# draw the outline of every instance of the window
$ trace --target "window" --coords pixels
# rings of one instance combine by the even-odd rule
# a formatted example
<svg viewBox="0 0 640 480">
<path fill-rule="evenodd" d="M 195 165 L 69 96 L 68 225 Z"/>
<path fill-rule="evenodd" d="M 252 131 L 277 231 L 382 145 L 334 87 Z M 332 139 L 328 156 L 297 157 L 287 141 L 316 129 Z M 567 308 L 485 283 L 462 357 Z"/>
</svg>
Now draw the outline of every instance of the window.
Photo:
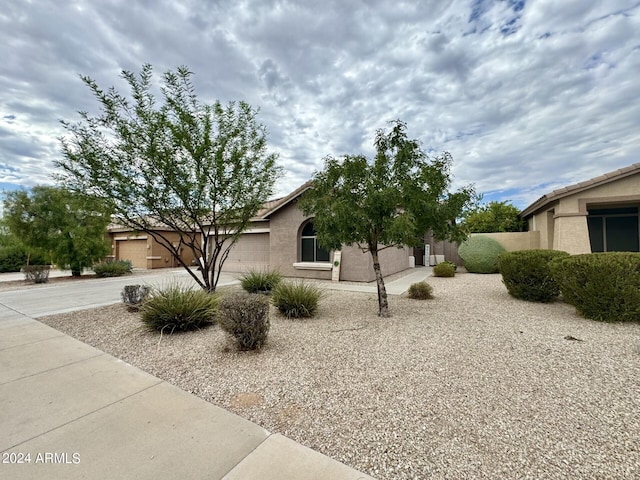
<svg viewBox="0 0 640 480">
<path fill-rule="evenodd" d="M 304 227 L 301 233 L 301 262 L 329 262 L 329 252 L 318 245 L 316 233 L 312 222 L 310 220 Z"/>
<path fill-rule="evenodd" d="M 635 252 L 639 251 L 640 243 L 638 215 L 638 207 L 629 207 L 627 208 L 590 209 L 589 214 L 587 219 L 592 252 L 619 251 L 631 251 Z"/>
</svg>

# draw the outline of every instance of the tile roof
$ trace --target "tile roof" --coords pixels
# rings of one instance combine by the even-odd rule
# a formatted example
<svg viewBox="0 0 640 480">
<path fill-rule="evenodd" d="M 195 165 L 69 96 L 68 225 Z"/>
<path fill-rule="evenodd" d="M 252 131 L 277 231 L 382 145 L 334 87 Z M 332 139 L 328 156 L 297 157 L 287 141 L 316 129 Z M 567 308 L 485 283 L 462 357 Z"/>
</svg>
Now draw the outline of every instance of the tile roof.
<svg viewBox="0 0 640 480">
<path fill-rule="evenodd" d="M 310 179 L 292 192 L 285 196 L 266 201 L 251 220 L 252 222 L 256 222 L 268 220 L 269 216 L 271 215 L 294 200 L 311 187 L 312 182 Z M 108 232 L 123 232 L 133 230 L 129 227 L 123 226 L 113 222 L 108 227 Z M 172 230 L 171 228 L 158 222 L 157 223 L 157 230 Z"/>
<path fill-rule="evenodd" d="M 561 188 L 544 195 L 530 205 L 521 212 L 521 217 L 526 217 L 534 213 L 538 210 L 557 200 L 582 191 L 636 174 L 640 172 L 640 162 L 635 164 L 610 172 L 604 174 L 597 177 Z"/>
<path fill-rule="evenodd" d="M 310 188 L 311 188 L 312 182 L 310 179 L 292 192 L 286 196 L 276 200 L 269 202 L 265 203 L 265 208 L 261 209 L 259 213 L 258 212 L 259 219 L 266 219 L 278 210 L 297 198 Z M 273 204 L 268 207 L 266 206 L 269 204 Z"/>
</svg>

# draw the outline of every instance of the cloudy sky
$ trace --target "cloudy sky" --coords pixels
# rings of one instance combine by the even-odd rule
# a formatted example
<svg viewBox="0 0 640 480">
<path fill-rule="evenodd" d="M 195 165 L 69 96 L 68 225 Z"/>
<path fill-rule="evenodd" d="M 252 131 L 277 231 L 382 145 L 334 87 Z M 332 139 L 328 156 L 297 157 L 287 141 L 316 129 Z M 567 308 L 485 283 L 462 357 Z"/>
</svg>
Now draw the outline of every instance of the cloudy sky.
<svg viewBox="0 0 640 480">
<path fill-rule="evenodd" d="M 278 152 L 286 174 L 278 184 L 278 193 L 284 195 L 311 177 L 326 155 L 371 154 L 374 132 L 395 118 L 407 122 L 410 137 L 419 138 L 426 151 L 453 153 L 455 186 L 473 183 L 486 200 L 511 200 L 522 209 L 547 191 L 640 161 L 640 0 L 553 0 L 373 1 L 325 0 L 321 1 L 221 0 L 110 0 L 90 1 L 4 0 L 0 15 L 0 188 L 9 189 L 52 183 L 53 161 L 60 156 L 58 137 L 64 133 L 58 120 L 78 120 L 77 110 L 96 112 L 97 104 L 79 78 L 79 73 L 93 77 L 100 86 L 126 89 L 118 74 L 123 70 L 139 71 L 143 63 L 151 63 L 158 74 L 185 64 L 195 73 L 194 82 L 201 101 L 245 100 L 260 110 L 259 120 L 267 126 L 271 150 Z"/>
</svg>

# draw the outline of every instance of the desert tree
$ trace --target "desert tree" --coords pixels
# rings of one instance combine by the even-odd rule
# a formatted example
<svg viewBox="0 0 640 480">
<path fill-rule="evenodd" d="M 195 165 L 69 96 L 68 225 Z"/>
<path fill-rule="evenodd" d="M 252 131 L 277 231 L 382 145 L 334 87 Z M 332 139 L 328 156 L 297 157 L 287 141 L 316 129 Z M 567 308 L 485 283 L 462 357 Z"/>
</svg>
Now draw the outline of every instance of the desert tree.
<svg viewBox="0 0 640 480">
<path fill-rule="evenodd" d="M 215 290 L 224 263 L 230 251 L 263 203 L 272 195 L 275 182 L 280 173 L 275 154 L 267 152 L 267 137 L 265 127 L 257 121 L 257 111 L 245 102 L 232 102 L 224 106 L 218 101 L 211 104 L 202 103 L 196 95 L 190 71 L 185 67 L 164 73 L 159 100 L 153 91 L 151 66 L 146 64 L 138 75 L 124 70 L 122 75 L 131 90 L 128 98 L 112 87 L 105 92 L 90 77 L 81 77 L 99 103 L 100 113 L 95 116 L 80 111 L 80 120 L 75 123 L 62 121 L 67 133 L 61 139 L 63 159 L 57 162 L 62 171 L 56 178 L 70 187 L 110 203 L 116 223 L 151 236 L 169 251 L 178 264 L 183 266 L 201 287 L 210 292 Z M 186 247 L 200 262 L 200 274 L 186 264 L 180 253 Z M 172 238 L 166 228 L 179 234 L 179 242 Z"/>
<path fill-rule="evenodd" d="M 18 239 L 26 249 L 38 253 L 40 257 L 49 257 L 58 267 L 71 269 L 73 276 L 80 276 L 84 267 L 90 267 L 96 262 L 103 259 L 111 250 L 106 238 L 107 226 L 110 221 L 110 213 L 106 203 L 63 188 L 47 186 L 35 186 L 31 191 L 21 190 L 10 192 L 5 195 L 3 221 L 11 235 Z"/>
<path fill-rule="evenodd" d="M 423 241 L 425 233 L 431 229 L 437 239 L 461 241 L 466 237 L 465 231 L 455 222 L 476 199 L 473 186 L 467 186 L 453 193 L 449 192 L 451 181 L 450 168 L 452 159 L 449 153 L 429 158 L 422 150 L 418 141 L 407 138 L 405 122 L 393 121 L 391 131 L 378 130 L 375 140 L 376 155 L 372 162 L 362 155 L 346 155 L 340 159 L 325 157 L 324 169 L 314 174 L 312 186 L 303 196 L 299 204 L 305 214 L 314 216 L 314 225 L 320 245 L 327 249 L 340 249 L 342 245 L 357 245 L 362 251 L 371 255 L 376 278 L 380 317 L 389 317 L 388 301 L 379 256 L 382 250 L 389 248 L 420 245 Z"/>
<path fill-rule="evenodd" d="M 520 210 L 508 201 L 493 201 L 479 205 L 475 208 L 468 211 L 464 217 L 464 224 L 470 233 L 518 232 L 524 231 L 526 227 L 526 223 L 520 216 Z"/>
</svg>

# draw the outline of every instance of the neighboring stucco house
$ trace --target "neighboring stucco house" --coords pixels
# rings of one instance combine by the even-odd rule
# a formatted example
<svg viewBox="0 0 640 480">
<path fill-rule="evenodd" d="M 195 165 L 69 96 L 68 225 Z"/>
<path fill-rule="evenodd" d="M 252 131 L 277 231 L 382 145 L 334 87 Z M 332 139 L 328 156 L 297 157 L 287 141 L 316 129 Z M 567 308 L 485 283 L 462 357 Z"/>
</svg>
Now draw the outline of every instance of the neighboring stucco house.
<svg viewBox="0 0 640 480">
<path fill-rule="evenodd" d="M 111 243 L 112 253 L 106 258 L 114 260 L 130 260 L 134 268 L 150 269 L 178 267 L 182 266 L 173 257 L 170 252 L 150 235 L 143 232 L 136 232 L 129 228 L 111 224 L 108 229 L 108 236 Z M 179 234 L 167 228 L 158 227 L 157 231 L 161 231 L 177 246 L 180 238 Z M 181 258 L 188 265 L 192 265 L 194 258 L 193 254 L 189 248 L 182 248 Z"/>
<path fill-rule="evenodd" d="M 574 254 L 609 251 L 639 251 L 640 244 L 639 223 L 640 191 L 640 162 L 600 176 L 595 178 L 556 190 L 543 196 L 521 212 L 521 216 L 528 222 L 528 231 L 540 231 L 540 248 L 561 250 Z"/>
</svg>

